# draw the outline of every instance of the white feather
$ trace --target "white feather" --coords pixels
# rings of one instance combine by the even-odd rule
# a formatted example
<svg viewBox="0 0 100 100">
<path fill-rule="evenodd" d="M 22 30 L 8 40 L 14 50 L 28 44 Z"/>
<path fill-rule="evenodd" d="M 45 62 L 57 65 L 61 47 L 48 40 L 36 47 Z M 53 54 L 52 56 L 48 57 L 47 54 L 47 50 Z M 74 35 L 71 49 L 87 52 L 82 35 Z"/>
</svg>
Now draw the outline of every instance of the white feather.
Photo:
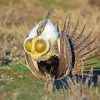
<svg viewBox="0 0 100 100">
<path fill-rule="evenodd" d="M 51 39 L 56 40 L 59 38 L 59 32 L 57 30 L 56 26 L 54 26 L 50 19 L 47 21 L 47 23 L 44 30 L 41 34 L 41 38 L 42 37 L 48 40 L 50 39 L 53 40 Z"/>
<path fill-rule="evenodd" d="M 28 38 L 32 38 L 36 36 L 37 36 L 37 30 L 39 27 L 42 21 L 40 21 L 30 32 L 28 36 Z"/>
</svg>

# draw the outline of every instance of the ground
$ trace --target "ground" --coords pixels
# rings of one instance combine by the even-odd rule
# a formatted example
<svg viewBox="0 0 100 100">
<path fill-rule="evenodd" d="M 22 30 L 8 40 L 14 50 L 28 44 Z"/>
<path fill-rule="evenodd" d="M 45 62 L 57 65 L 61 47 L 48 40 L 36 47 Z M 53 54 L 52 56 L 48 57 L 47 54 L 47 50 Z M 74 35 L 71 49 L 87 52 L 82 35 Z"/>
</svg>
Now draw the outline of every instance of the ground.
<svg viewBox="0 0 100 100">
<path fill-rule="evenodd" d="M 53 10 L 52 19 L 53 19 L 55 24 L 56 24 L 58 20 L 60 27 L 61 27 L 64 21 L 65 15 L 70 16 L 68 15 L 72 14 L 71 22 L 71 26 L 74 27 L 77 20 L 80 16 L 80 21 L 78 29 L 80 31 L 82 26 L 88 20 L 87 25 L 88 23 L 85 33 L 86 35 L 90 29 L 94 26 L 96 26 L 95 30 L 91 38 L 93 38 L 96 34 L 97 36 L 97 41 L 96 43 L 100 44 L 100 4 L 99 6 L 100 2 L 99 0 L 88 0 L 81 1 L 83 0 L 0 0 L 0 100 L 55 100 L 85 100 L 99 100 L 100 96 L 100 86 L 99 86 L 95 88 L 94 87 L 89 89 L 85 86 L 81 89 L 80 84 L 76 85 L 77 86 L 72 85 L 72 91 L 64 91 L 66 92 L 61 91 L 56 93 L 54 91 L 53 93 L 45 91 L 43 87 L 43 82 L 42 84 L 40 80 L 35 80 L 30 71 L 24 64 L 26 64 L 25 61 L 23 47 L 23 42 L 26 36 L 35 24 L 39 21 L 47 14 L 49 10 Z M 6 58 L 11 61 L 11 63 L 6 65 L 5 64 L 4 62 L 2 65 L 2 59 L 3 59 Z M 100 57 L 91 60 L 91 62 L 98 62 L 100 61 Z M 94 66 L 99 68 L 97 69 L 100 69 L 100 64 L 98 64 Z M 9 51 L 8 55 L 5 54 Z M 81 94 L 79 89 L 80 90 L 82 90 Z"/>
<path fill-rule="evenodd" d="M 0 68 L 0 100 L 53 100 L 53 98 L 57 98 L 55 99 L 60 100 L 62 99 L 58 99 L 58 97 L 63 99 L 63 100 L 67 100 L 68 99 L 64 99 L 68 95 L 68 91 L 67 90 L 65 94 L 62 94 L 62 92 L 59 92 L 55 94 L 55 93 L 45 91 L 43 85 L 44 84 L 40 81 L 33 78 L 35 77 L 33 77 L 31 72 L 30 71 L 25 65 L 19 64 L 12 64 L 8 65 L 1 65 Z M 87 87 L 85 87 L 83 91 L 87 94 L 85 95 L 87 95 L 89 91 L 91 95 L 92 91 L 94 95 L 95 93 L 96 95 L 94 97 L 98 98 L 94 100 L 99 100 L 99 96 L 98 95 L 100 91 L 100 88 L 98 87 L 97 87 L 93 89 L 93 88 L 88 91 L 86 90 L 89 88 L 85 89 Z M 73 94 L 72 96 L 74 97 L 70 100 L 74 100 L 75 94 L 76 89 L 78 91 L 77 89 L 80 89 L 80 87 L 73 86 Z M 70 93 L 69 97 L 71 95 Z"/>
</svg>

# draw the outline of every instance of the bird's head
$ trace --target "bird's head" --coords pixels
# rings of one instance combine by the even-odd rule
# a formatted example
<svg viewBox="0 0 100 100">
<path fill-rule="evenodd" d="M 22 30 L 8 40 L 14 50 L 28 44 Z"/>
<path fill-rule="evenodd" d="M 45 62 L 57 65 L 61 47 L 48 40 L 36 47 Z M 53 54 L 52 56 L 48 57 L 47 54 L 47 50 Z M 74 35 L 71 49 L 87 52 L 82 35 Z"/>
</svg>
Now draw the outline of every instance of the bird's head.
<svg viewBox="0 0 100 100">
<path fill-rule="evenodd" d="M 35 26 L 30 32 L 27 38 L 25 39 L 24 44 L 24 49 L 26 52 L 27 53 L 31 55 L 35 60 L 39 61 L 43 60 L 41 61 L 49 59 L 51 56 L 56 55 L 57 55 L 58 51 L 58 47 L 57 42 L 59 37 L 59 33 L 56 26 L 54 26 L 54 25 L 49 17 L 48 16 L 46 17 Z"/>
</svg>

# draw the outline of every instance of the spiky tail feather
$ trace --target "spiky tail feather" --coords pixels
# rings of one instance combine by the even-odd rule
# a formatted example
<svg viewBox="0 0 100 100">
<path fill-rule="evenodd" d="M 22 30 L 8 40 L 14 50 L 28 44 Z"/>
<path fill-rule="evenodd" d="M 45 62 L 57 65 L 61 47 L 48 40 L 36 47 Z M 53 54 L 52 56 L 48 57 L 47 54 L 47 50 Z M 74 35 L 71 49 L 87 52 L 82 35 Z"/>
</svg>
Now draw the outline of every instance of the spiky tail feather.
<svg viewBox="0 0 100 100">
<path fill-rule="evenodd" d="M 59 65 L 57 71 L 58 72 L 56 76 L 55 74 L 54 84 L 57 80 L 60 81 L 62 84 L 62 88 L 65 84 L 65 87 L 63 88 L 69 87 L 68 79 L 66 78 L 70 77 L 68 75 L 72 73 L 72 74 L 79 75 L 84 75 L 87 70 L 87 69 L 89 65 L 92 70 L 93 66 L 94 65 L 98 63 L 96 62 L 89 63 L 87 62 L 93 58 L 97 58 L 95 57 L 100 56 L 100 54 L 98 53 L 97 53 L 99 46 L 95 45 L 95 42 L 96 38 L 95 38 L 92 40 L 90 40 L 90 37 L 93 31 L 93 30 L 86 36 L 84 35 L 84 31 L 86 27 L 87 24 L 85 24 L 81 32 L 79 33 L 81 34 L 77 34 L 77 30 L 79 22 L 79 18 L 76 25 L 72 33 L 70 30 L 70 21 L 71 17 L 69 17 L 68 23 L 66 26 L 66 18 L 65 20 L 64 27 L 62 31 L 61 30 L 60 39 L 60 44 L 59 59 L 60 57 Z M 26 57 L 27 63 L 33 74 L 35 78 L 41 79 L 46 78 L 46 80 L 48 80 L 48 76 L 47 73 L 44 77 L 40 77 L 42 76 L 39 71 L 38 68 L 37 69 L 35 65 L 34 67 L 34 61 L 32 59 L 31 55 L 26 54 Z M 61 80 L 64 78 L 65 78 L 65 80 Z M 60 29 L 57 26 L 58 30 Z M 64 77 L 64 76 L 68 76 L 69 77 Z M 58 82 L 57 85 L 59 85 Z M 54 85 L 55 87 L 55 84 Z"/>
<path fill-rule="evenodd" d="M 82 75 L 85 71 L 85 70 L 88 66 L 92 66 L 96 64 L 97 64 L 97 62 L 95 63 L 96 62 L 90 63 L 85 63 L 90 60 L 92 59 L 90 58 L 95 58 L 100 55 L 100 54 L 97 53 L 98 51 L 99 46 L 95 43 L 96 39 L 96 36 L 91 42 L 90 38 L 92 33 L 94 29 L 94 27 L 87 36 L 84 35 L 84 31 L 86 26 L 86 23 L 84 26 L 82 30 L 78 36 L 77 31 L 77 29 L 79 21 L 79 18 L 78 20 L 74 30 L 72 31 L 74 32 L 70 32 L 70 18 L 69 18 L 67 26 L 66 23 L 66 19 L 65 22 L 64 27 L 61 33 L 60 40 L 60 64 L 58 70 L 60 71 L 58 71 L 60 75 L 64 73 L 66 68 L 66 71 L 69 70 L 68 67 L 70 67 L 70 72 L 71 71 L 73 72 L 71 73 L 77 74 L 82 73 Z M 67 42 L 69 42 L 70 45 L 73 45 L 69 47 L 69 50 L 67 46 L 69 45 L 68 44 Z M 66 54 L 63 53 L 66 52 L 67 49 L 67 51 L 70 55 L 69 56 Z M 70 60 L 70 64 L 69 65 L 68 60 Z M 70 41 L 67 40 L 69 39 L 71 40 L 71 44 Z M 72 52 L 70 51 L 75 50 Z M 100 63 L 99 61 L 98 63 Z"/>
</svg>

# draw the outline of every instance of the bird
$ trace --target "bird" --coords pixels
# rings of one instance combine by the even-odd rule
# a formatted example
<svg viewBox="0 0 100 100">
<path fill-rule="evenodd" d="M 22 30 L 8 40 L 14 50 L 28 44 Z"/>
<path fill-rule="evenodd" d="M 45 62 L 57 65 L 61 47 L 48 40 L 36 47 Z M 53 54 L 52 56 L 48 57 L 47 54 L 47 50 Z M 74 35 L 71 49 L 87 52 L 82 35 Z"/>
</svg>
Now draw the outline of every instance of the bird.
<svg viewBox="0 0 100 100">
<path fill-rule="evenodd" d="M 80 33 L 77 32 L 79 23 L 79 19 L 78 19 L 74 29 L 73 30 L 72 32 L 70 29 L 71 25 L 70 27 L 71 16 L 70 15 L 67 22 L 66 18 L 67 19 L 66 17 L 64 23 L 62 30 L 60 31 L 58 24 L 56 25 L 55 26 L 53 22 L 52 23 L 50 11 L 46 17 L 45 17 L 36 25 L 33 28 L 29 33 L 25 39 L 23 45 L 23 46 L 25 53 L 26 60 L 28 67 L 31 71 L 33 74 L 34 78 L 38 79 L 47 83 L 47 87 L 50 82 L 51 84 L 52 90 L 58 89 L 56 90 L 70 88 L 70 80 L 72 80 L 74 75 L 84 75 L 88 72 L 88 67 L 92 69 L 95 64 L 98 64 L 94 62 L 95 63 L 87 62 L 93 58 L 95 58 L 98 56 L 100 56 L 100 54 L 97 53 L 99 46 L 95 44 L 96 38 L 95 36 L 93 40 L 90 39 L 92 32 L 93 34 L 93 28 L 87 36 L 83 34 L 86 27 L 87 23 L 84 25 Z M 91 70 L 89 71 L 90 73 L 91 71 Z"/>
</svg>

